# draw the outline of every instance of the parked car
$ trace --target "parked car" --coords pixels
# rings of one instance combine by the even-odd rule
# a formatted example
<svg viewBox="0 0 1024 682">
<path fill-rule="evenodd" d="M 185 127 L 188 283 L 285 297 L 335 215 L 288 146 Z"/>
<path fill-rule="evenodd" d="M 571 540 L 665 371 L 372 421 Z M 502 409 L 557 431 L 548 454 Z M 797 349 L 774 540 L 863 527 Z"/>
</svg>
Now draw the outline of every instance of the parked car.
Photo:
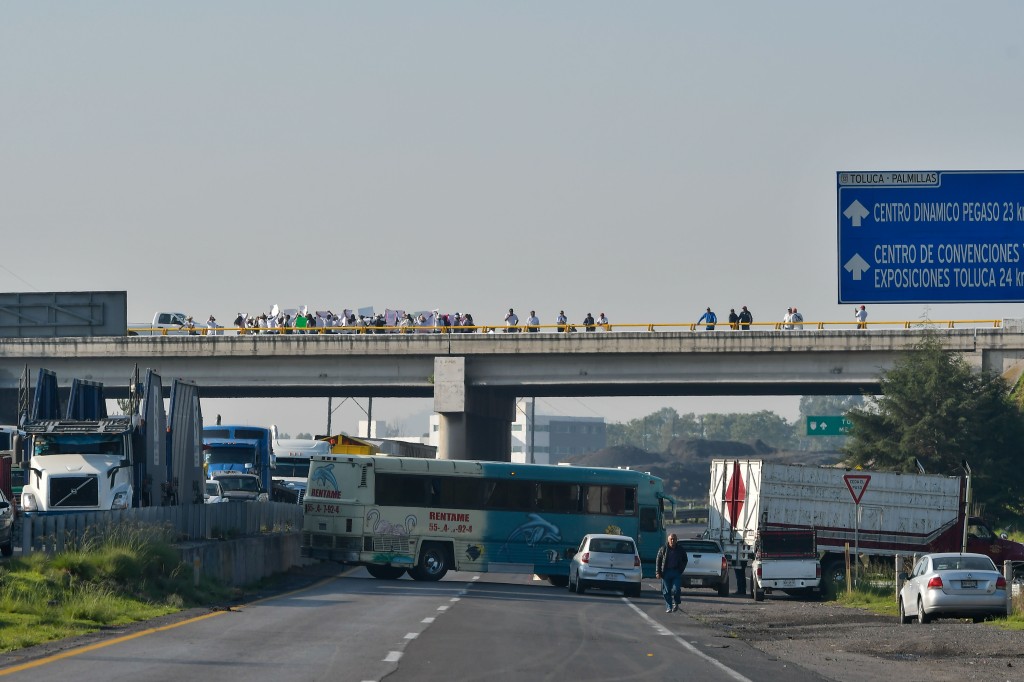
<svg viewBox="0 0 1024 682">
<path fill-rule="evenodd" d="M 990 558 L 982 554 L 966 553 L 937 553 L 923 555 L 918 561 L 910 575 L 900 574 L 904 582 L 899 594 L 899 619 L 901 624 L 909 623 L 916 616 L 918 623 L 925 624 L 936 618 L 947 617 L 962 618 L 971 617 L 977 623 L 988 617 L 1006 614 L 1007 582 Z"/>
<path fill-rule="evenodd" d="M 0 555 L 7 557 L 13 556 L 13 528 L 16 512 L 15 507 L 6 497 L 2 491 L 0 491 Z"/>
<path fill-rule="evenodd" d="M 704 539 L 686 539 L 677 542 L 687 553 L 687 564 L 682 576 L 682 586 L 688 588 L 698 587 L 715 589 L 719 596 L 728 596 L 729 590 L 729 563 L 717 541 Z"/>
<path fill-rule="evenodd" d="M 642 575 L 641 564 L 634 540 L 630 537 L 621 535 L 595 534 L 587 534 L 583 539 L 576 553 L 570 562 L 568 589 L 582 595 L 586 589 L 595 588 L 621 591 L 627 596 L 636 597 L 640 595 Z"/>
<path fill-rule="evenodd" d="M 205 480 L 204 503 L 209 504 L 227 502 L 227 499 L 223 496 L 223 492 L 219 481 L 212 479 Z"/>
<path fill-rule="evenodd" d="M 232 502 L 241 501 L 254 501 L 265 502 L 269 500 L 269 494 L 262 488 L 259 475 L 234 472 L 226 472 L 215 476 L 212 479 L 220 484 L 224 501 Z"/>
</svg>

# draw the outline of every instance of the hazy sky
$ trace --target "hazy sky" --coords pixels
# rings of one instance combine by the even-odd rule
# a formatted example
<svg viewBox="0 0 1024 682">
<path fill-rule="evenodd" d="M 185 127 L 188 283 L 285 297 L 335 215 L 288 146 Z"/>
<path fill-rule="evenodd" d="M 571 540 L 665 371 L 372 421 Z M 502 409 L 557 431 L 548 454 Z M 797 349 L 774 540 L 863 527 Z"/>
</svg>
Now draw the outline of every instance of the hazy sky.
<svg viewBox="0 0 1024 682">
<path fill-rule="evenodd" d="M 1024 165 L 1023 2 L 598 2 L 120 2 L 0 3 L 0 220 L 5 238 L 0 291 L 128 290 L 129 320 L 148 320 L 154 310 L 177 310 L 229 324 L 237 312 L 259 313 L 272 307 L 446 309 L 472 312 L 478 323 L 499 323 L 508 307 L 536 310 L 546 324 L 562 309 L 574 320 L 604 311 L 613 322 L 694 322 L 708 304 L 721 315 L 747 304 L 759 320 L 780 319 L 789 305 L 799 305 L 807 320 L 849 320 L 852 306 L 837 304 L 836 170 L 1020 169 Z M 669 403 L 681 411 L 775 409 L 794 418 L 796 399 L 666 399 L 553 401 L 551 412 L 627 420 Z M 211 401 L 204 412 L 256 423 L 274 421 L 290 432 L 319 430 L 326 419 L 326 400 L 305 401 Z M 931 305 L 932 319 L 1024 317 L 1024 304 Z M 390 420 L 429 407 L 430 401 L 375 401 L 374 414 Z M 870 305 L 872 319 L 919 319 L 925 305 Z M 351 431 L 361 411 L 347 404 L 334 418 Z"/>
</svg>

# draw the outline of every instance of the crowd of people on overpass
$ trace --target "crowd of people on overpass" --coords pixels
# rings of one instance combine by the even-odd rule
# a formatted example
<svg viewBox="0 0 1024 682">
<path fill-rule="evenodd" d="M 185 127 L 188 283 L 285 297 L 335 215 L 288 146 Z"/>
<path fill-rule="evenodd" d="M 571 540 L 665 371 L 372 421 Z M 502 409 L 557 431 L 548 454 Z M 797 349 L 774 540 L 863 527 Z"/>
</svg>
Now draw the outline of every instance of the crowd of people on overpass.
<svg viewBox="0 0 1024 682">
<path fill-rule="evenodd" d="M 283 310 L 275 306 L 269 312 L 253 315 L 239 312 L 231 325 L 226 327 L 219 324 L 214 315 L 210 315 L 204 327 L 197 326 L 192 317 L 188 317 L 184 328 L 189 334 L 220 335 L 230 331 L 239 334 L 319 334 L 402 333 L 455 333 L 498 332 L 498 328 L 490 325 L 478 326 L 471 313 L 442 313 L 439 309 L 411 312 L 391 308 L 380 314 L 369 307 L 357 310 L 344 309 L 340 315 L 328 310 L 311 310 L 307 307 Z M 611 325 L 605 313 L 601 312 L 596 319 L 589 311 L 579 324 L 570 322 L 564 310 L 560 310 L 553 324 L 544 324 L 534 309 L 523 323 L 513 308 L 509 308 L 504 318 L 503 333 L 517 333 L 556 332 L 560 333 L 610 331 Z M 728 330 L 749 331 L 754 321 L 753 313 L 744 304 L 739 312 L 731 307 L 726 324 L 719 323 L 717 315 L 709 305 L 697 320 L 695 325 L 707 331 Z M 790 306 L 777 329 L 804 330 L 804 318 L 796 306 Z M 863 304 L 854 309 L 854 320 L 858 329 L 867 329 L 867 310 Z"/>
</svg>

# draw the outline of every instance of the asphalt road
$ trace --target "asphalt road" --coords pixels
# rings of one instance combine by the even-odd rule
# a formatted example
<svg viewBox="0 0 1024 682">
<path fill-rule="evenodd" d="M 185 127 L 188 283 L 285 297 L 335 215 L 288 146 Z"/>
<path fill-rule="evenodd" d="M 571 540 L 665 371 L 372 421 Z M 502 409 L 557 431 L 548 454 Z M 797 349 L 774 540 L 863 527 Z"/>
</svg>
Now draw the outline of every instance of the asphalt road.
<svg viewBox="0 0 1024 682">
<path fill-rule="evenodd" d="M 159 627 L 139 628 L 127 634 L 101 637 L 85 645 L 34 658 L 6 657 L 0 676 L 12 680 L 73 679 L 78 682 L 216 680 L 220 682 L 267 680 L 411 681 L 506 680 L 673 680 L 684 678 L 739 681 L 786 678 L 788 682 L 823 679 L 808 671 L 765 654 L 692 618 L 684 612 L 667 614 L 653 580 L 647 583 L 642 597 L 628 600 L 613 592 L 591 591 L 581 597 L 527 576 L 451 573 L 439 583 L 373 580 L 363 569 L 355 569 L 300 590 L 270 597 L 230 611 L 217 611 Z"/>
</svg>

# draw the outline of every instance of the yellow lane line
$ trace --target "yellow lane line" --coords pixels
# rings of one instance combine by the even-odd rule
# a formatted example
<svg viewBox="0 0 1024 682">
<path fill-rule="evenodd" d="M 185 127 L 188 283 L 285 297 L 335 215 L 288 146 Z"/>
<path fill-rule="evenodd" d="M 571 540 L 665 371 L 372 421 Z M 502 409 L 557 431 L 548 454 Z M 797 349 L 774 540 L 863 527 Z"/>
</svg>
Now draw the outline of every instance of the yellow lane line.
<svg viewBox="0 0 1024 682">
<path fill-rule="evenodd" d="M 290 596 L 307 591 L 328 583 L 347 572 L 331 577 L 313 584 L 290 592 L 263 598 L 235 608 L 212 612 L 175 623 L 154 628 L 150 628 L 131 634 L 100 642 L 71 649 L 67 651 L 9 667 L 0 669 L 0 677 L 38 667 L 64 659 L 79 655 L 145 636 L 169 630 L 231 612 L 236 612 L 247 606 L 255 605 L 272 599 Z"/>
</svg>

